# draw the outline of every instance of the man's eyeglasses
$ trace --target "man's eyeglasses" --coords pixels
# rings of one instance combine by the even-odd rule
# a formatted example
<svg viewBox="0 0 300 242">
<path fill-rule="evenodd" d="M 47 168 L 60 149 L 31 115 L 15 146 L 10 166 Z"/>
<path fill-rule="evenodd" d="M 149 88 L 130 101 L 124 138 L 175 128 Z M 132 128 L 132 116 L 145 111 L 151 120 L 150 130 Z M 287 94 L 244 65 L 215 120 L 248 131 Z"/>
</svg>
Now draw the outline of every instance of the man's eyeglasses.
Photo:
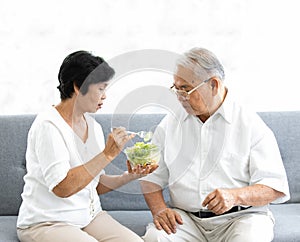
<svg viewBox="0 0 300 242">
<path fill-rule="evenodd" d="M 192 94 L 192 93 L 203 85 L 207 83 L 207 82 L 211 80 L 211 78 L 208 79 L 202 82 L 198 85 L 189 91 L 188 92 L 184 90 L 182 90 L 176 89 L 175 85 L 174 85 L 171 87 L 170 88 L 171 91 L 175 93 L 178 97 L 182 97 L 187 100 L 189 100 L 190 94 Z"/>
</svg>

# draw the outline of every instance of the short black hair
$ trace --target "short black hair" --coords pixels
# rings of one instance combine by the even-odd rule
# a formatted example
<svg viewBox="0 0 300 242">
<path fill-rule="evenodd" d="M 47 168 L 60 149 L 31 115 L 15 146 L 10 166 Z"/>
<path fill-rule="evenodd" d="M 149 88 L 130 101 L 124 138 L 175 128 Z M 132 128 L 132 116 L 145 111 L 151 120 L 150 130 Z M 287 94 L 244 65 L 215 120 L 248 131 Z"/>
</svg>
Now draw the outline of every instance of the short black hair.
<svg viewBox="0 0 300 242">
<path fill-rule="evenodd" d="M 114 76 L 115 72 L 113 68 L 109 66 L 107 62 L 102 58 L 98 56 L 95 56 L 90 53 L 86 51 L 81 50 L 70 54 L 65 58 L 60 68 L 58 75 L 59 85 L 57 88 L 59 89 L 60 93 L 61 100 L 65 100 L 72 97 L 73 93 L 75 92 L 74 85 L 79 88 L 81 93 L 84 95 L 88 92 L 88 86 L 93 83 L 105 82 L 110 80 Z"/>
</svg>

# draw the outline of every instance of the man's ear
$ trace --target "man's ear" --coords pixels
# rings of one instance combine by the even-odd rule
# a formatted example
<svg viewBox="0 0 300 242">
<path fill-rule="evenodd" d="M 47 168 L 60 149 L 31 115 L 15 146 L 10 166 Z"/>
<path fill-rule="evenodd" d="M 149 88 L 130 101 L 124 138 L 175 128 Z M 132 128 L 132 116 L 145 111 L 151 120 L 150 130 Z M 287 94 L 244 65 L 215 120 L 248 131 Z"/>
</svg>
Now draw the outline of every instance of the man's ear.
<svg viewBox="0 0 300 242">
<path fill-rule="evenodd" d="M 216 78 L 212 78 L 210 81 L 210 85 L 212 89 L 212 95 L 214 96 L 218 94 L 219 84 L 219 80 Z"/>
</svg>

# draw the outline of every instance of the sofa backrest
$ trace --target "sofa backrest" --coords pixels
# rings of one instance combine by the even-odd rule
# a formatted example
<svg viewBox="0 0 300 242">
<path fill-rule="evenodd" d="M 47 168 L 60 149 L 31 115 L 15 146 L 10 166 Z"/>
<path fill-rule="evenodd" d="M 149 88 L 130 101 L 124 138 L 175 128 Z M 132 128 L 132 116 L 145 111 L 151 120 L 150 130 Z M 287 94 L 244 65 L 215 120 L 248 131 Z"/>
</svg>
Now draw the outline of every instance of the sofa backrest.
<svg viewBox="0 0 300 242">
<path fill-rule="evenodd" d="M 287 174 L 290 188 L 291 198 L 288 203 L 300 202 L 300 138 L 300 111 L 293 111 L 289 112 L 263 112 L 259 114 L 264 121 L 272 130 L 277 140 L 283 161 Z"/>
<path fill-rule="evenodd" d="M 23 178 L 26 172 L 25 161 L 25 156 L 27 140 L 27 134 L 36 115 L 13 115 L 11 116 L 0 116 L 0 215 L 14 215 L 18 214 L 18 210 L 21 203 L 21 195 L 24 183 Z"/>
<path fill-rule="evenodd" d="M 21 195 L 24 183 L 23 178 L 26 172 L 25 155 L 28 131 L 36 115 L 15 115 L 9 116 L 1 115 L 0 120 L 0 215 L 17 215 L 19 207 L 21 203 Z M 300 112 L 268 112 L 259 114 L 266 123 L 273 131 L 277 139 L 281 153 L 288 176 L 291 194 L 291 200 L 288 202 L 300 202 L 300 123 Z M 142 195 L 138 182 L 133 182 L 115 191 L 100 196 L 103 208 L 107 210 L 132 210 L 130 209 L 143 210 L 148 208 Z M 155 128 L 164 115 L 158 114 L 142 114 L 133 116 L 124 115 L 97 114 L 96 119 L 102 126 L 106 137 L 112 126 L 123 126 L 130 130 L 147 130 Z M 106 168 L 106 174 L 119 174 L 126 170 L 126 158 L 123 152 Z"/>
</svg>

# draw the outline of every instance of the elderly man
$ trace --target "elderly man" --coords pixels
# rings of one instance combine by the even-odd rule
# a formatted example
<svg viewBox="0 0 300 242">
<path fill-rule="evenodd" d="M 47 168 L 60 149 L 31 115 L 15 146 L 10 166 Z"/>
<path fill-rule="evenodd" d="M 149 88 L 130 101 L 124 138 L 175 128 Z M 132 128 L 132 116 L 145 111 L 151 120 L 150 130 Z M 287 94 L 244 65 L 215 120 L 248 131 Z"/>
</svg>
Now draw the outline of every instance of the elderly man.
<svg viewBox="0 0 300 242">
<path fill-rule="evenodd" d="M 148 176 L 140 180 L 145 199 L 153 215 L 153 222 L 148 227 L 144 238 L 145 242 L 159 241 L 186 242 L 207 241 L 222 241 L 241 242 L 272 241 L 273 235 L 274 219 L 268 207 L 269 203 L 280 203 L 289 200 L 289 191 L 286 174 L 275 138 L 272 132 L 256 114 L 248 111 L 234 102 L 231 92 L 224 84 L 224 69 L 220 62 L 213 53 L 205 49 L 195 48 L 184 54 L 178 61 L 174 77 L 174 83 L 171 89 L 177 96 L 180 103 L 179 108 L 164 118 L 157 129 L 153 141 L 162 147 L 162 157 L 157 170 Z M 165 202 L 161 191 L 168 185 L 170 196 L 170 207 Z"/>
</svg>

